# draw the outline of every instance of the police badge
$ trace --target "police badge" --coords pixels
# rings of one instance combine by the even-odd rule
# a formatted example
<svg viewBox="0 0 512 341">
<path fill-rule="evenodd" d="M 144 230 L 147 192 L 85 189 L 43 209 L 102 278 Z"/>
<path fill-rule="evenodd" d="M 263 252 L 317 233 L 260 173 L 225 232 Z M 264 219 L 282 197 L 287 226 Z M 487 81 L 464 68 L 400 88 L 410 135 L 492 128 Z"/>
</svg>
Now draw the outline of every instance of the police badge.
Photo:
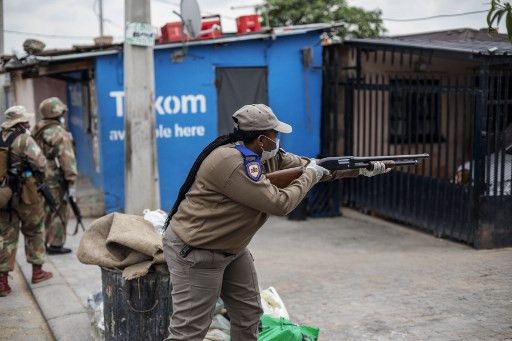
<svg viewBox="0 0 512 341">
<path fill-rule="evenodd" d="M 253 162 L 249 162 L 245 163 L 245 167 L 247 175 L 254 181 L 258 181 L 260 178 L 262 174 L 262 169 L 261 165 L 259 161 L 251 161 Z"/>
<path fill-rule="evenodd" d="M 255 181 L 259 181 L 263 172 L 261 163 L 259 155 L 255 153 L 246 147 L 238 144 L 234 147 L 242 154 L 244 165 L 245 173 L 251 180 Z"/>
</svg>

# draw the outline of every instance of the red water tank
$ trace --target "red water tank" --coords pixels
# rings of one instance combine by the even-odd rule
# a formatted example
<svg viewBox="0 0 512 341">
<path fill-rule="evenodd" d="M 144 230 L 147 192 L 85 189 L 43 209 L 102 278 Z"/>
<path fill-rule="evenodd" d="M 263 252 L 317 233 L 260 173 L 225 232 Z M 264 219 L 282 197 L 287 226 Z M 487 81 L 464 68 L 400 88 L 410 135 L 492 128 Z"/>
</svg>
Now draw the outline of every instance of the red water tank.
<svg viewBox="0 0 512 341">
<path fill-rule="evenodd" d="M 221 23 L 220 16 L 216 15 L 208 17 L 203 17 L 203 19 L 201 23 L 201 31 L 205 31 L 208 30 L 211 31 L 200 35 L 199 39 L 209 39 L 218 38 L 222 36 L 222 28 Z"/>
<path fill-rule="evenodd" d="M 237 32 L 238 34 L 242 34 L 261 31 L 260 18 L 258 15 L 254 14 L 255 15 L 248 15 L 237 17 L 236 21 L 237 25 Z"/>
<path fill-rule="evenodd" d="M 186 36 L 183 31 L 182 22 L 170 22 L 165 24 L 165 25 L 161 27 L 161 35 L 160 42 L 175 42 L 179 41 L 186 40 Z"/>
</svg>

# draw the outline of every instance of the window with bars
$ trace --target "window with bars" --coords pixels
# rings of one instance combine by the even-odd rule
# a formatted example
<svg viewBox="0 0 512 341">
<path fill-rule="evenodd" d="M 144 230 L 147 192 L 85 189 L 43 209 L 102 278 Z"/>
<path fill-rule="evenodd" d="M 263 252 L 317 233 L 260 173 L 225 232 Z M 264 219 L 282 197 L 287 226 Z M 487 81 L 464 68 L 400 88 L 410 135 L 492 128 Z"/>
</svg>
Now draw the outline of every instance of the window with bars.
<svg viewBox="0 0 512 341">
<path fill-rule="evenodd" d="M 407 79 L 395 78 L 390 80 L 389 122 L 389 135 L 390 143 L 397 144 L 441 142 L 442 138 L 440 134 L 440 121 L 441 109 L 440 96 L 439 92 L 433 91 L 433 88 L 439 86 L 439 80 L 431 79 Z"/>
</svg>

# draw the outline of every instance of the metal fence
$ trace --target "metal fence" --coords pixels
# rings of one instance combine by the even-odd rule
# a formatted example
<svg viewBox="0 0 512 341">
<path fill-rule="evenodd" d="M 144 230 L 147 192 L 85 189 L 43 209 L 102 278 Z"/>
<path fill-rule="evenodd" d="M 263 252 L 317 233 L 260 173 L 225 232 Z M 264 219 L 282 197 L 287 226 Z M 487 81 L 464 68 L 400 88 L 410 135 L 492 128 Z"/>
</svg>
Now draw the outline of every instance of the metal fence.
<svg viewBox="0 0 512 341">
<path fill-rule="evenodd" d="M 512 123 L 512 73 L 510 69 L 481 68 L 464 75 L 425 73 L 409 73 L 363 74 L 342 66 L 336 49 L 330 49 L 324 56 L 324 81 L 322 155 L 356 155 L 365 156 L 399 154 L 429 153 L 432 157 L 416 167 L 402 167 L 384 176 L 348 179 L 341 181 L 341 199 L 344 204 L 400 221 L 431 231 L 436 235 L 447 237 L 473 244 L 480 244 L 489 232 L 481 224 L 491 227 L 494 238 L 501 235 L 503 246 L 512 243 L 511 219 L 512 205 L 511 181 L 512 165 L 511 145 Z M 495 240 L 492 246 L 498 246 Z"/>
</svg>

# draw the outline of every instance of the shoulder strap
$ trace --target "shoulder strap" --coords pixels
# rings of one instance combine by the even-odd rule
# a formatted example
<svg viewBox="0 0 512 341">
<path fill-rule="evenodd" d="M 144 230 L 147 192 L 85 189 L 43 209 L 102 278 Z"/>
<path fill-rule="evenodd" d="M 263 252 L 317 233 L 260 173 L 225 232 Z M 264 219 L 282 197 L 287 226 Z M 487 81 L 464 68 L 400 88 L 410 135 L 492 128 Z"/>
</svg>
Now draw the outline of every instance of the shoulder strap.
<svg viewBox="0 0 512 341">
<path fill-rule="evenodd" d="M 250 179 L 254 181 L 258 181 L 263 173 L 261 161 L 260 156 L 245 146 L 241 144 L 235 144 L 235 148 L 239 151 L 244 159 L 244 169 L 246 174 Z"/>
<path fill-rule="evenodd" d="M 260 158 L 259 155 L 254 152 L 245 146 L 241 144 L 235 144 L 235 148 L 241 153 L 244 158 L 250 157 L 254 157 L 258 159 Z"/>
<path fill-rule="evenodd" d="M 34 139 L 39 139 L 45 130 L 50 127 L 56 125 L 60 125 L 60 123 L 56 121 L 52 120 L 47 120 L 49 121 L 45 122 L 42 126 L 37 128 L 33 135 Z"/>
<path fill-rule="evenodd" d="M 0 147 L 5 148 L 7 148 L 7 162 L 6 169 L 9 170 L 11 166 L 11 148 L 14 141 L 17 137 L 24 133 L 22 129 L 15 129 L 7 138 L 6 140 L 3 139 L 2 134 L 3 130 L 0 131 Z"/>
<path fill-rule="evenodd" d="M 16 129 L 4 140 L 3 136 L 1 136 L 1 135 L 3 132 L 3 130 L 0 131 L 0 143 L 0 147 L 7 148 L 11 149 L 10 148 L 12 144 L 17 137 L 23 133 L 24 132 L 20 129 Z"/>
</svg>

